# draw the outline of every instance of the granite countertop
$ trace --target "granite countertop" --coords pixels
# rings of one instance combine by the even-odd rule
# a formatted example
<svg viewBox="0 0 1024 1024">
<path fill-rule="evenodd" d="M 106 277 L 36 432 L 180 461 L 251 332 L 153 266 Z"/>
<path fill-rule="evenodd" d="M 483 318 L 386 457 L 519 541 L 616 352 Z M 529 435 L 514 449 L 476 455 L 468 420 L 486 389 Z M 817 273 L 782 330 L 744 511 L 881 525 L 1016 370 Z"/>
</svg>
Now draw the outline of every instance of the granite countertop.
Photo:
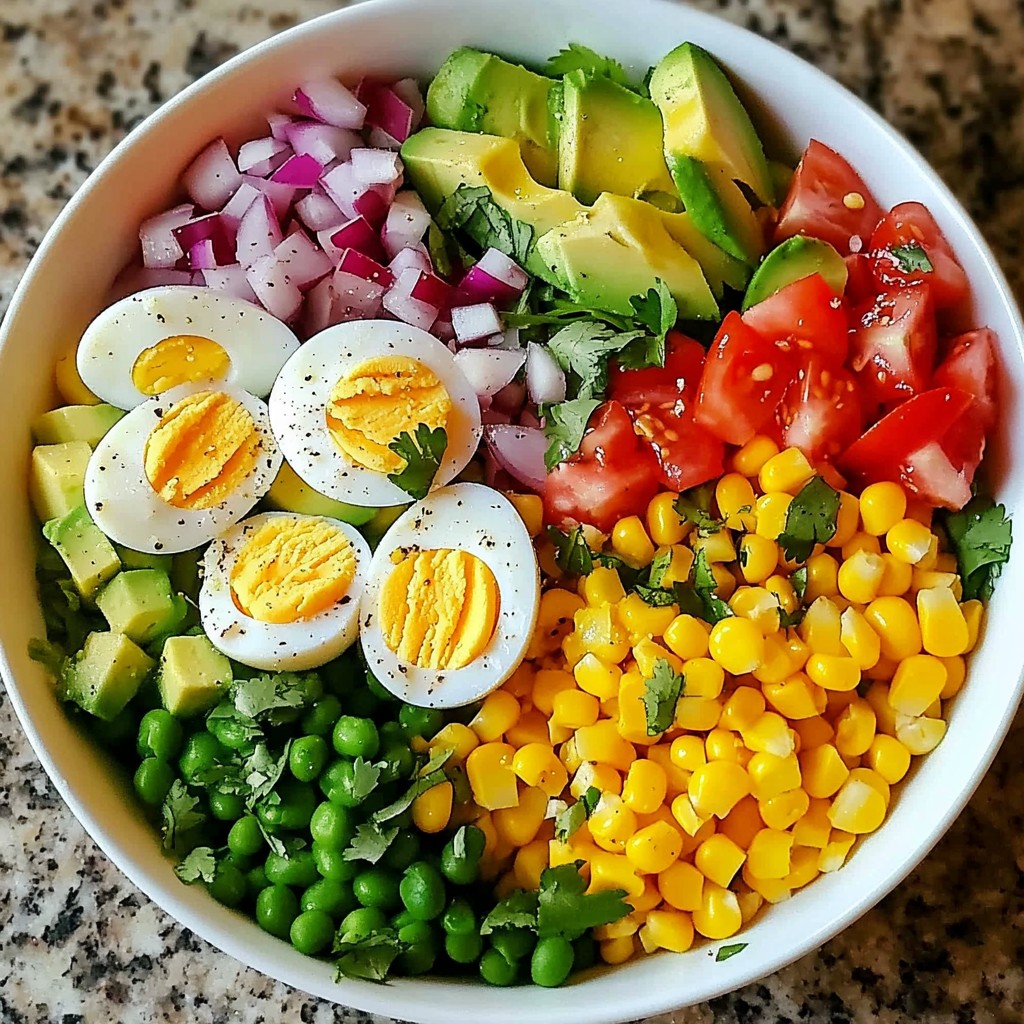
<svg viewBox="0 0 1024 1024">
<path fill-rule="evenodd" d="M 238 964 L 183 929 L 136 890 L 98 850 L 58 797 L 27 744 L 0 688 L 0 1020 L 4 1024 L 125 1024 L 366 1020 L 366 1016 L 311 999 Z M 968 809 L 910 880 L 842 935 L 769 979 L 707 1004 L 665 1016 L 662 1024 L 832 1023 L 953 1024 L 1016 1022 L 1024 1019 L 1024 753 L 1020 720 Z M 276 31 L 341 5 L 331 0 L 4 0 L 0 4 L 0 314 L 45 229 L 99 159 L 148 112 L 217 63 Z M 1024 293 L 1020 240 L 1024 234 L 1024 4 L 1019 0 L 698 0 L 700 6 L 773 38 L 832 73 L 878 109 L 918 145 L 976 217 L 1021 297 Z"/>
</svg>

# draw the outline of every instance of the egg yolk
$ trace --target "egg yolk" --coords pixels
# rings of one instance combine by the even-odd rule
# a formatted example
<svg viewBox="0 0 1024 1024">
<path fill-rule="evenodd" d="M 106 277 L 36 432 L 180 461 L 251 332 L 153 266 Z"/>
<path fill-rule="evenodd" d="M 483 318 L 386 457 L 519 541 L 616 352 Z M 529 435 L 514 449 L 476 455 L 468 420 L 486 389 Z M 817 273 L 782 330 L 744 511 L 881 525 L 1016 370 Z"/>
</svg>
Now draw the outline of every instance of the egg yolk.
<svg viewBox="0 0 1024 1024">
<path fill-rule="evenodd" d="M 434 372 L 420 362 L 406 356 L 379 356 L 361 363 L 337 381 L 332 391 L 326 412 L 328 428 L 336 445 L 354 464 L 382 474 L 401 472 L 406 461 L 388 449 L 388 445 L 404 431 L 412 435 L 419 424 L 425 424 L 431 429 L 446 428 L 453 407 L 450 395 Z"/>
<path fill-rule="evenodd" d="M 224 378 L 230 368 L 230 359 L 223 347 L 214 341 L 202 337 L 184 335 L 167 338 L 141 352 L 131 370 L 133 384 L 143 395 L 156 395 L 181 384 L 220 380 Z"/>
<path fill-rule="evenodd" d="M 267 520 L 256 530 L 238 553 L 230 577 L 233 601 L 241 612 L 259 621 L 278 624 L 290 623 L 311 618 L 345 600 L 356 571 L 356 555 L 346 535 L 338 528 L 322 520 L 283 516 Z"/>
<path fill-rule="evenodd" d="M 170 407 L 147 438 L 144 454 L 145 475 L 155 491 L 172 506 L 185 509 L 199 510 L 211 508 L 221 503 L 254 472 L 262 447 L 252 416 L 240 402 L 223 392 L 205 391 L 190 395 Z"/>
<path fill-rule="evenodd" d="M 483 652 L 494 633 L 499 609 L 499 593 L 496 581 L 489 567 L 480 558 L 461 550 L 443 549 L 411 552 L 401 557 L 382 588 L 379 606 L 380 627 L 387 646 L 403 661 L 430 669 L 457 669 L 469 664 Z"/>
</svg>

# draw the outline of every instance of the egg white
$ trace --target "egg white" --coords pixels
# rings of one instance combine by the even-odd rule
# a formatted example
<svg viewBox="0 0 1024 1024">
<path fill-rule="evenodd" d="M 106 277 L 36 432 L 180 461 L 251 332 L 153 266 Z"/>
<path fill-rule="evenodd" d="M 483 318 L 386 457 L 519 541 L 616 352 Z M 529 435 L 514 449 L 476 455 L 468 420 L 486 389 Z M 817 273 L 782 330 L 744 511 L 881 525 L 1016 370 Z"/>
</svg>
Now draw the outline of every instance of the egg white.
<svg viewBox="0 0 1024 1024">
<path fill-rule="evenodd" d="M 478 447 L 481 433 L 479 401 L 472 387 L 455 364 L 448 347 L 423 330 L 393 321 L 352 321 L 333 326 L 309 339 L 285 364 L 269 397 L 271 426 L 289 464 L 304 481 L 320 493 L 349 504 L 383 507 L 409 503 L 409 495 L 382 474 L 358 465 L 337 447 L 328 428 L 326 413 L 333 388 L 341 377 L 368 359 L 384 356 L 406 356 L 419 362 L 435 373 L 453 401 L 447 429 L 448 445 L 433 486 L 446 485 L 467 465 Z"/>
<path fill-rule="evenodd" d="M 82 380 L 103 402 L 128 410 L 149 399 L 133 383 L 132 370 L 140 353 L 168 338 L 185 335 L 207 338 L 223 347 L 231 362 L 226 377 L 216 382 L 218 386 L 237 387 L 264 399 L 269 394 L 280 369 L 300 345 L 296 336 L 285 324 L 252 303 L 207 289 L 184 286 L 161 286 L 130 295 L 102 311 L 87 328 L 77 349 L 77 367 Z"/>
<path fill-rule="evenodd" d="M 409 704 L 428 707 L 458 707 L 477 701 L 503 683 L 522 661 L 536 625 L 540 594 L 539 568 L 531 539 L 516 509 L 502 494 L 481 484 L 461 483 L 439 489 L 409 508 L 387 532 L 374 553 L 360 613 L 360 642 L 369 670 L 393 694 Z M 486 649 L 468 665 L 457 669 L 428 669 L 404 662 L 387 646 L 377 619 L 382 590 L 395 566 L 391 557 L 397 550 L 405 553 L 411 550 L 459 549 L 480 558 L 493 574 L 499 590 L 499 610 L 495 630 Z"/>
<path fill-rule="evenodd" d="M 266 404 L 243 390 L 229 387 L 216 387 L 242 404 L 252 416 L 261 449 L 254 472 L 219 505 L 203 510 L 182 509 L 165 502 L 149 482 L 145 472 L 144 455 L 147 438 L 172 404 L 205 387 L 188 384 L 153 398 L 129 411 L 100 441 L 89 460 L 85 481 L 85 504 L 96 525 L 113 541 L 140 552 L 178 553 L 201 546 L 245 515 L 271 486 L 283 461 L 271 430 Z"/>
<path fill-rule="evenodd" d="M 336 658 L 354 642 L 358 633 L 358 615 L 371 556 L 368 544 L 355 528 L 341 521 L 321 516 L 306 516 L 284 512 L 271 512 L 250 517 L 232 526 L 212 542 L 204 555 L 204 578 L 199 597 L 200 618 L 206 635 L 219 650 L 240 663 L 266 671 L 290 670 L 301 671 L 318 667 Z M 356 559 L 355 575 L 348 591 L 339 603 L 307 619 L 290 623 L 268 623 L 253 618 L 238 609 L 232 597 L 231 578 L 238 555 L 253 533 L 266 522 L 275 518 L 320 520 L 342 531 L 353 547 Z"/>
</svg>

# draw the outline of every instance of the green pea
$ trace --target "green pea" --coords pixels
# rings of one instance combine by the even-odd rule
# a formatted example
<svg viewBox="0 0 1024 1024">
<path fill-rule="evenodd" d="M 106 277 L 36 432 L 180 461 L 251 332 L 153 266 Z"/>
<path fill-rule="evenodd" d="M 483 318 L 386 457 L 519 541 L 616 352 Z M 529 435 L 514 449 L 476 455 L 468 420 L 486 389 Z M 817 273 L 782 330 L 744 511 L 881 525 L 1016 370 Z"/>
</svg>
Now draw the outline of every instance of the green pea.
<svg viewBox="0 0 1024 1024">
<path fill-rule="evenodd" d="M 398 929 L 398 939 L 403 943 L 408 944 L 408 948 L 398 957 L 397 966 L 400 972 L 405 975 L 417 975 L 427 973 L 434 965 L 437 954 L 437 936 L 429 924 L 423 921 L 414 921 Z"/>
<path fill-rule="evenodd" d="M 371 672 L 367 671 L 365 675 L 365 681 L 367 690 L 377 698 L 381 703 L 388 704 L 394 704 L 398 700 Z"/>
<path fill-rule="evenodd" d="M 382 864 L 393 871 L 402 872 L 415 861 L 419 854 L 420 848 L 420 842 L 417 832 L 411 829 L 400 829 L 382 859 Z"/>
<path fill-rule="evenodd" d="M 356 832 L 356 821 L 351 811 L 328 800 L 319 804 L 310 818 L 310 833 L 315 842 L 328 849 L 343 850 L 348 846 Z"/>
<path fill-rule="evenodd" d="M 408 744 L 408 739 L 404 730 L 399 722 L 393 720 L 389 720 L 379 725 L 379 734 L 382 746 L 385 747 Z"/>
<path fill-rule="evenodd" d="M 211 813 L 214 818 L 223 821 L 236 821 L 245 813 L 245 803 L 243 798 L 237 794 L 218 789 L 214 789 L 208 792 L 208 800 Z"/>
<path fill-rule="evenodd" d="M 380 701 L 370 690 L 364 687 L 357 687 L 349 693 L 346 704 L 347 711 L 356 717 L 375 718 L 380 710 Z"/>
<path fill-rule="evenodd" d="M 93 734 L 102 745 L 114 751 L 120 751 L 126 749 L 137 735 L 139 726 L 136 709 L 129 705 L 110 721 L 97 718 L 90 721 L 90 727 Z"/>
<path fill-rule="evenodd" d="M 445 938 L 445 950 L 450 959 L 456 963 L 465 965 L 476 962 L 480 957 L 483 951 L 484 943 L 479 933 L 471 932 L 467 934 L 460 934 L 448 933 Z"/>
<path fill-rule="evenodd" d="M 354 895 L 361 905 L 367 907 L 379 907 L 385 910 L 391 910 L 400 906 L 402 901 L 399 892 L 399 881 L 397 876 L 383 868 L 370 868 L 359 873 L 352 882 Z"/>
<path fill-rule="evenodd" d="M 165 761 L 172 761 L 180 752 L 183 741 L 183 730 L 180 722 L 165 709 L 159 708 L 147 712 L 140 722 L 137 737 L 137 751 L 141 757 L 153 756 Z"/>
<path fill-rule="evenodd" d="M 260 863 L 252 867 L 246 872 L 245 877 L 249 897 L 255 899 L 261 891 L 267 887 L 269 883 L 266 877 L 264 866 Z"/>
<path fill-rule="evenodd" d="M 391 926 L 397 932 L 408 925 L 415 923 L 419 920 L 406 910 L 402 909 L 396 913 L 391 918 Z"/>
<path fill-rule="evenodd" d="M 409 747 L 406 741 L 402 740 L 400 744 L 385 746 L 379 760 L 383 763 L 380 778 L 382 782 L 388 782 L 409 779 L 415 767 L 416 761 L 414 753 Z"/>
<path fill-rule="evenodd" d="M 321 878 L 306 888 L 301 897 L 300 906 L 303 911 L 316 910 L 326 912 L 336 919 L 340 919 L 356 907 L 357 903 L 350 884 L 325 878 Z"/>
<path fill-rule="evenodd" d="M 440 916 L 444 909 L 446 896 L 444 880 L 440 872 L 429 862 L 420 860 L 410 865 L 403 874 L 400 886 L 400 897 L 407 910 L 422 921 L 428 921 Z"/>
<path fill-rule="evenodd" d="M 489 949 L 482 954 L 479 968 L 482 979 L 489 984 L 496 986 L 510 986 L 516 982 L 517 966 L 509 961 L 499 952 L 495 949 Z"/>
<path fill-rule="evenodd" d="M 359 907 L 349 913 L 344 917 L 338 930 L 339 935 L 348 935 L 353 938 L 367 938 L 387 928 L 388 920 L 383 910 L 377 907 Z"/>
<path fill-rule="evenodd" d="M 314 840 L 311 849 L 318 872 L 322 877 L 340 882 L 351 881 L 359 871 L 358 862 L 345 859 L 341 850 L 326 847 Z"/>
<path fill-rule="evenodd" d="M 534 983 L 543 987 L 558 987 L 566 981 L 573 968 L 574 954 L 571 942 L 562 936 L 549 936 L 538 941 L 531 957 L 531 977 Z"/>
<path fill-rule="evenodd" d="M 341 714 L 342 706 L 337 696 L 329 693 L 316 702 L 303 716 L 301 724 L 303 730 L 306 734 L 324 737 L 331 735 L 335 723 Z"/>
<path fill-rule="evenodd" d="M 480 871 L 480 862 L 486 841 L 483 831 L 475 826 L 467 825 L 464 832 L 464 850 L 457 854 L 454 837 L 445 844 L 441 856 L 441 869 L 444 876 L 457 885 L 464 886 L 472 884 L 477 881 Z"/>
<path fill-rule="evenodd" d="M 343 698 L 348 697 L 354 689 L 360 686 L 360 675 L 359 664 L 354 655 L 347 653 L 318 669 L 326 691 L 330 694 L 335 694 Z"/>
<path fill-rule="evenodd" d="M 166 761 L 153 757 L 146 757 L 139 765 L 135 772 L 133 782 L 136 793 L 145 805 L 156 807 L 162 804 L 175 779 L 174 771 Z"/>
<path fill-rule="evenodd" d="M 293 776 L 301 782 L 310 782 L 318 777 L 326 764 L 329 756 L 329 749 L 327 743 L 320 735 L 306 735 L 293 740 L 289 753 L 289 768 Z"/>
<path fill-rule="evenodd" d="M 380 742 L 376 726 L 370 719 L 346 715 L 342 715 L 335 724 L 332 736 L 334 749 L 339 755 L 352 758 L 361 757 L 368 759 L 375 757 L 379 750 Z"/>
<path fill-rule="evenodd" d="M 586 969 L 597 963 L 598 955 L 598 944 L 592 933 L 588 931 L 573 942 L 574 959 L 573 964 L 573 970 L 578 971 Z"/>
<path fill-rule="evenodd" d="M 233 853 L 244 856 L 254 856 L 262 850 L 264 843 L 263 835 L 256 817 L 250 813 L 238 818 L 228 831 L 227 842 L 229 850 Z"/>
<path fill-rule="evenodd" d="M 357 794 L 355 788 L 355 779 L 353 762 L 349 760 L 336 760 L 329 765 L 322 774 L 319 780 L 320 790 L 332 803 L 345 808 L 353 808 L 358 806 L 362 803 L 364 798 Z"/>
<path fill-rule="evenodd" d="M 289 935 L 292 944 L 296 950 L 307 955 L 316 955 L 328 947 L 332 941 L 335 933 L 334 922 L 329 914 L 321 910 L 308 910 L 299 914 L 291 923 Z"/>
<path fill-rule="evenodd" d="M 272 884 L 305 887 L 315 882 L 319 876 L 311 850 L 301 849 L 288 856 L 282 856 L 272 851 L 268 853 L 264 866 L 268 881 Z"/>
<path fill-rule="evenodd" d="M 208 732 L 194 732 L 186 741 L 178 762 L 180 772 L 185 781 L 190 784 L 197 783 L 201 774 L 210 770 L 220 761 L 226 752 L 216 737 Z"/>
<path fill-rule="evenodd" d="M 245 876 L 237 867 L 231 864 L 222 862 L 216 868 L 213 882 L 209 884 L 208 890 L 217 901 L 229 907 L 237 907 L 247 895 L 247 884 Z"/>
<path fill-rule="evenodd" d="M 444 723 L 444 716 L 440 710 L 428 708 L 423 708 L 406 704 L 401 707 L 399 714 L 399 721 L 402 726 L 407 738 L 421 737 L 429 741 L 440 730 Z"/>
<path fill-rule="evenodd" d="M 276 803 L 268 797 L 256 805 L 256 814 L 267 828 L 279 828 L 292 831 L 303 829 L 309 825 L 312 814 L 317 804 L 315 791 L 311 785 L 285 778 L 278 785 L 272 796 L 280 797 Z"/>
<path fill-rule="evenodd" d="M 247 753 L 251 753 L 255 745 L 250 727 L 245 723 L 234 717 L 208 717 L 206 721 L 206 728 L 226 749 Z M 231 708 L 233 713 L 233 706 L 228 703 L 227 707 Z"/>
<path fill-rule="evenodd" d="M 534 936 L 524 929 L 514 928 L 503 928 L 497 930 L 490 935 L 491 946 L 510 961 L 517 961 L 529 955 L 534 947 Z"/>
<path fill-rule="evenodd" d="M 249 856 L 234 853 L 229 851 L 221 857 L 221 863 L 230 864 L 237 868 L 243 875 L 248 872 L 253 865 L 253 859 Z"/>
<path fill-rule="evenodd" d="M 299 913 L 299 901 L 293 890 L 286 885 L 278 884 L 270 884 L 259 893 L 256 900 L 256 921 L 265 931 L 279 938 L 288 939 L 291 925 Z"/>
<path fill-rule="evenodd" d="M 467 935 L 473 933 L 477 930 L 477 923 L 476 916 L 468 901 L 462 898 L 456 898 L 448 905 L 443 914 L 441 921 L 444 931 L 450 935 Z"/>
</svg>

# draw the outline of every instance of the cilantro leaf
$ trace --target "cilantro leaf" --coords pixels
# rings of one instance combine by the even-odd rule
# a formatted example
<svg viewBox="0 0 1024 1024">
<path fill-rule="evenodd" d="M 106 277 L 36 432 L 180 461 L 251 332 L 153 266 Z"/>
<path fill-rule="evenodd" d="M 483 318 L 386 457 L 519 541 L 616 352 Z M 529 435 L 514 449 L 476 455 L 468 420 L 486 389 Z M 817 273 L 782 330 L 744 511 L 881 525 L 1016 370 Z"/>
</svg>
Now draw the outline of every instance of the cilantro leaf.
<svg viewBox="0 0 1024 1024">
<path fill-rule="evenodd" d="M 336 976 L 338 980 L 344 977 L 381 983 L 385 981 L 395 960 L 408 948 L 408 944 L 401 941 L 392 927 L 374 932 L 371 936 L 348 932 L 335 938 L 334 951 L 338 956 L 336 963 Z"/>
<path fill-rule="evenodd" d="M 644 681 L 645 689 L 642 699 L 646 714 L 648 736 L 656 736 L 662 734 L 672 726 L 678 701 L 684 690 L 684 678 L 682 674 L 677 674 L 665 658 L 655 660 L 652 676 Z"/>
<path fill-rule="evenodd" d="M 189 793 L 182 779 L 175 779 L 165 798 L 161 808 L 163 847 L 168 850 L 173 848 L 182 835 L 195 828 L 206 820 L 206 814 L 196 809 L 199 805 L 199 798 Z"/>
<path fill-rule="evenodd" d="M 602 404 L 598 399 L 580 398 L 547 407 L 544 419 L 544 433 L 551 443 L 545 453 L 545 465 L 549 471 L 578 451 L 589 420 L 594 411 Z"/>
<path fill-rule="evenodd" d="M 195 848 L 183 858 L 174 870 L 179 879 L 188 885 L 200 880 L 210 885 L 214 880 L 216 868 L 216 859 L 212 848 L 205 846 Z"/>
<path fill-rule="evenodd" d="M 436 217 L 437 224 L 443 231 L 462 232 L 484 250 L 491 247 L 497 248 L 521 264 L 525 263 L 533 241 L 533 230 L 531 226 L 512 217 L 496 204 L 490 191 L 486 186 L 469 186 L 463 183 L 442 204 Z"/>
<path fill-rule="evenodd" d="M 384 829 L 378 823 L 371 822 L 358 825 L 354 836 L 343 853 L 343 859 L 348 861 L 365 860 L 372 864 L 376 864 L 386 852 L 397 835 L 399 830 L 395 827 Z"/>
<path fill-rule="evenodd" d="M 1002 567 L 1009 559 L 1012 540 L 1012 524 L 1003 505 L 998 505 L 989 497 L 979 496 L 972 499 L 960 512 L 944 513 L 943 522 L 957 558 L 958 567 L 963 583 L 963 600 L 979 599 L 985 601 L 991 597 L 995 581 L 1001 573 Z"/>
<path fill-rule="evenodd" d="M 792 561 L 803 562 L 809 557 L 816 543 L 825 543 L 835 535 L 840 499 L 838 492 L 819 476 L 815 476 L 805 484 L 789 505 L 784 528 L 778 539 L 786 558 Z"/>
<path fill-rule="evenodd" d="M 452 756 L 453 751 L 449 749 L 441 749 L 435 753 L 405 793 L 390 804 L 374 812 L 371 819 L 374 823 L 379 824 L 390 820 L 405 812 L 417 797 L 432 788 L 448 781 L 447 777 L 442 769 L 442 765 Z"/>
<path fill-rule="evenodd" d="M 560 76 L 579 70 L 598 77 L 605 77 L 622 86 L 632 89 L 627 73 L 621 63 L 614 59 L 600 55 L 590 48 L 577 43 L 570 43 L 568 47 L 561 49 L 559 53 L 548 60 L 546 70 L 549 75 Z"/>
<path fill-rule="evenodd" d="M 240 715 L 257 720 L 269 720 L 277 724 L 275 712 L 284 711 L 293 712 L 306 706 L 319 696 L 320 687 L 318 678 L 312 673 L 277 672 L 258 674 L 247 680 L 237 680 L 232 686 L 234 705 Z"/>
<path fill-rule="evenodd" d="M 361 757 L 356 757 L 353 766 L 352 797 L 360 802 L 370 795 L 377 786 L 382 769 L 380 765 L 368 763 Z"/>
<path fill-rule="evenodd" d="M 577 864 L 568 864 L 546 870 L 542 873 L 540 889 L 537 895 L 537 933 L 540 938 L 561 935 L 571 940 L 579 937 L 592 928 L 616 921 L 631 912 L 632 907 L 623 901 L 626 892 L 620 889 L 585 895 L 587 884 L 580 875 Z"/>
<path fill-rule="evenodd" d="M 569 376 L 570 386 L 577 398 L 586 399 L 603 396 L 608 384 L 608 361 L 643 334 L 639 331 L 618 332 L 605 324 L 589 321 L 581 321 L 562 328 L 549 339 L 548 346 L 550 352 L 560 366 Z"/>
<path fill-rule="evenodd" d="M 715 958 L 715 962 L 724 962 L 747 948 L 748 943 L 736 943 L 720 947 L 717 951 Z"/>
<path fill-rule="evenodd" d="M 634 296 L 629 300 L 636 319 L 646 328 L 648 333 L 630 344 L 620 355 L 619 362 L 625 369 L 637 369 L 665 366 L 667 333 L 674 327 L 678 317 L 678 305 L 663 279 L 657 278 L 655 287 L 650 288 L 646 294 Z"/>
<path fill-rule="evenodd" d="M 249 791 L 248 802 L 253 804 L 269 796 L 273 791 L 287 766 L 291 743 L 290 739 L 285 745 L 280 755 L 275 758 L 264 742 L 258 743 L 252 754 L 247 757 L 243 763 L 241 774 L 242 780 Z"/>
<path fill-rule="evenodd" d="M 230 723 L 234 738 L 238 743 L 246 742 L 254 745 L 263 738 L 263 730 L 254 718 L 242 713 L 232 704 L 222 702 L 213 708 L 207 715 L 207 723 L 213 722 L 215 736 L 218 723 Z"/>
<path fill-rule="evenodd" d="M 789 581 L 793 588 L 797 599 L 802 602 L 805 596 L 808 580 L 808 570 L 806 564 L 792 572 L 789 577 Z"/>
<path fill-rule="evenodd" d="M 717 583 L 706 557 L 706 552 L 702 549 L 696 556 L 693 567 L 693 587 L 699 600 L 702 613 L 700 617 L 713 624 L 733 615 L 732 610 L 728 604 L 717 595 Z M 680 592 L 677 586 L 677 598 Z"/>
<path fill-rule="evenodd" d="M 454 271 L 454 263 L 448 249 L 448 240 L 436 223 L 431 219 L 427 234 L 427 246 L 431 262 L 437 274 L 446 279 L 452 278 Z"/>
<path fill-rule="evenodd" d="M 678 602 L 674 591 L 656 587 L 651 587 L 642 584 L 638 584 L 631 589 L 647 604 L 653 607 L 666 607 Z"/>
<path fill-rule="evenodd" d="M 593 552 L 592 555 L 594 564 L 613 569 L 618 573 L 623 586 L 628 591 L 636 588 L 644 578 L 645 570 L 630 565 L 616 555 L 608 552 Z"/>
<path fill-rule="evenodd" d="M 891 253 L 901 270 L 906 273 L 925 272 L 932 272 L 934 267 L 923 247 L 915 241 L 893 248 Z"/>
<path fill-rule="evenodd" d="M 726 522 L 711 515 L 710 510 L 713 492 L 710 485 L 705 484 L 681 493 L 675 503 L 675 511 L 685 520 L 694 524 L 702 536 L 720 532 Z"/>
<path fill-rule="evenodd" d="M 62 678 L 67 662 L 63 649 L 49 640 L 34 638 L 29 641 L 28 652 L 30 659 L 44 666 L 58 679 Z"/>
<path fill-rule="evenodd" d="M 389 474 L 388 479 L 416 500 L 426 497 L 439 469 L 448 445 L 447 431 L 441 426 L 432 430 L 425 424 L 417 424 L 414 437 L 405 430 L 388 445 L 388 449 L 406 461 L 406 465 L 400 472 Z"/>
<path fill-rule="evenodd" d="M 580 799 L 557 814 L 555 818 L 555 838 L 563 842 L 567 841 L 591 815 L 601 796 L 600 790 L 595 787 L 590 786 Z"/>
<path fill-rule="evenodd" d="M 666 550 L 655 556 L 650 565 L 648 573 L 648 585 L 651 587 L 661 587 L 664 576 L 671 564 L 672 558 L 672 554 L 671 550 Z"/>
<path fill-rule="evenodd" d="M 566 534 L 552 526 L 547 526 L 547 534 L 555 548 L 555 560 L 560 569 L 568 575 L 576 576 L 589 574 L 593 570 L 594 559 L 591 551 L 584 537 L 582 527 L 578 526 Z"/>
<path fill-rule="evenodd" d="M 481 923 L 479 931 L 482 936 L 486 936 L 501 928 L 525 928 L 533 930 L 537 929 L 538 894 L 532 891 L 516 890 L 494 907 L 487 915 Z"/>
</svg>

